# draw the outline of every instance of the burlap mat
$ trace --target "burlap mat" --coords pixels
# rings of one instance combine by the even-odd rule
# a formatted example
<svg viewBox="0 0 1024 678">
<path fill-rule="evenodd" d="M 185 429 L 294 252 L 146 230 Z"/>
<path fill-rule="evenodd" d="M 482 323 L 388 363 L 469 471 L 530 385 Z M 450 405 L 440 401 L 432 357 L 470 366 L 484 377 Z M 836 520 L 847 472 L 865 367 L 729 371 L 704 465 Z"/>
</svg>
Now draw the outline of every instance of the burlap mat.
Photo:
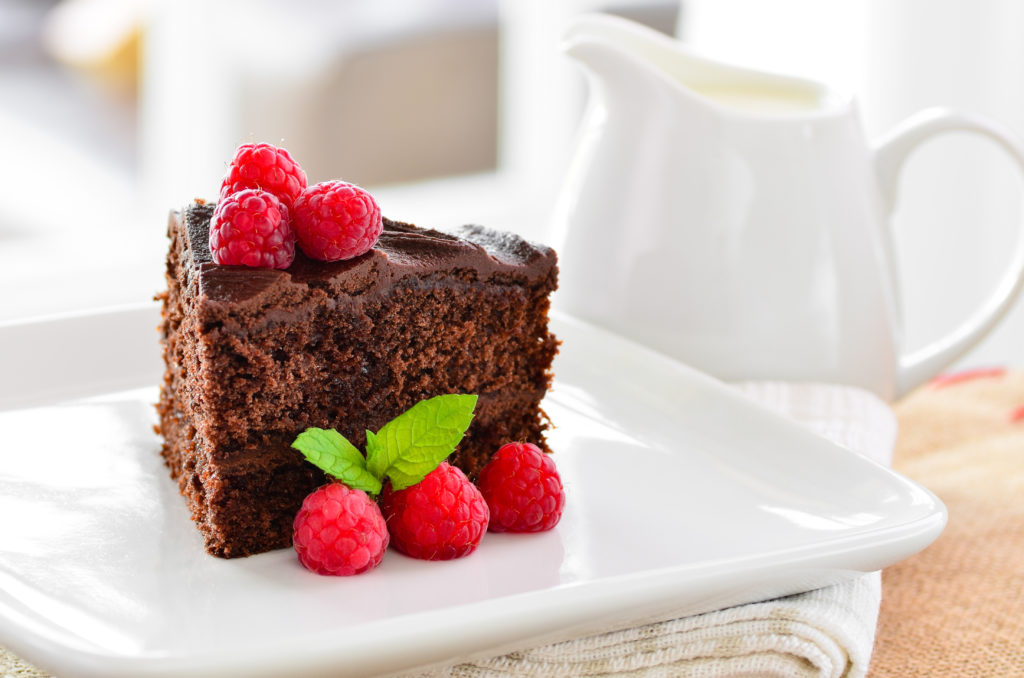
<svg viewBox="0 0 1024 678">
<path fill-rule="evenodd" d="M 900 428 L 893 467 L 934 491 L 947 505 L 950 520 L 942 536 L 924 552 L 883 571 L 883 600 L 869 678 L 1024 676 L 1024 417 L 1024 373 L 994 374 L 941 386 L 926 386 L 896 405 Z"/>
</svg>

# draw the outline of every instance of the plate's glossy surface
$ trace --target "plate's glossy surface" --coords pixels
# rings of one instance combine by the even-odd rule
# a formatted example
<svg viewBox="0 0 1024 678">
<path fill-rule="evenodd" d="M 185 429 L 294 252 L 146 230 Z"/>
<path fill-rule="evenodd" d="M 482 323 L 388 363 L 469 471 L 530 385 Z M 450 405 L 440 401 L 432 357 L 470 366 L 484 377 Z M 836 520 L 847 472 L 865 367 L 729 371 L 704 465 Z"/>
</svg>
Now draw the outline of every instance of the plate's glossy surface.
<svg viewBox="0 0 1024 678">
<path fill-rule="evenodd" d="M 462 561 L 422 563 L 391 552 L 377 570 L 354 578 L 319 577 L 302 570 L 290 549 L 234 561 L 210 558 L 159 458 L 152 405 L 160 372 L 153 331 L 158 311 L 146 308 L 0 328 L 0 370 L 9 377 L 0 387 L 0 462 L 0 644 L 62 676 L 247 676 L 367 674 L 390 671 L 648 620 L 696 612 L 812 588 L 890 564 L 923 548 L 940 533 L 946 516 L 940 501 L 913 482 L 763 411 L 715 381 L 615 336 L 559 315 L 553 328 L 564 342 L 546 409 L 557 427 L 549 437 L 566 486 L 569 504 L 557 530 L 541 535 L 487 535 L 479 551 Z M 48 355 L 38 349 L 45 345 L 70 349 Z"/>
</svg>

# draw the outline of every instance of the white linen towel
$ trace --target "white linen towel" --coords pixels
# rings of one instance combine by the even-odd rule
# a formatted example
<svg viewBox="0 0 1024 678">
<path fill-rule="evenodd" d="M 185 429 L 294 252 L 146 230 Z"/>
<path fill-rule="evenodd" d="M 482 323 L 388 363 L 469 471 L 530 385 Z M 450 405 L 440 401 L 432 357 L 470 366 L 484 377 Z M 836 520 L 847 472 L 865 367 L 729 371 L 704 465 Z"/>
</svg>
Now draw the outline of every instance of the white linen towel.
<svg viewBox="0 0 1024 678">
<path fill-rule="evenodd" d="M 610 675 L 715 677 L 854 678 L 865 676 L 872 651 L 881 593 L 880 573 L 874 572 L 837 585 L 779 599 L 615 631 L 521 651 L 487 659 L 459 663 L 418 674 L 421 678 L 515 676 L 606 676 Z M 873 395 L 861 390 L 837 385 L 755 382 L 737 385 L 740 390 L 756 402 L 800 422 L 821 435 L 889 466 L 896 435 L 896 419 L 890 407 Z"/>
</svg>

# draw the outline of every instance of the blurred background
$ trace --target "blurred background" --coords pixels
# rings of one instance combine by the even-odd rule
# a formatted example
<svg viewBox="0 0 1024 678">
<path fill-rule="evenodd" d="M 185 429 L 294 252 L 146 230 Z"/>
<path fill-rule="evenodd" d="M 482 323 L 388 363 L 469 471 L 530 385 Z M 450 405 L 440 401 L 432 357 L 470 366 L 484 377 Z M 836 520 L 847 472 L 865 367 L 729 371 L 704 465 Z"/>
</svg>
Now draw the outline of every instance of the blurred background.
<svg viewBox="0 0 1024 678">
<path fill-rule="evenodd" d="M 495 0 L 0 0 L 0 322 L 149 300 L 162 286 L 167 211 L 197 197 L 213 198 L 236 145 L 256 140 L 285 146 L 304 167 L 311 182 L 340 177 L 371 189 L 389 217 L 442 228 L 471 220 L 547 241 L 547 221 L 568 160 L 587 92 L 580 70 L 557 50 L 567 19 L 583 11 L 604 11 L 622 15 L 683 38 L 708 55 L 748 66 L 811 77 L 858 96 L 867 135 L 873 139 L 921 107 L 943 105 L 995 118 L 1024 138 L 1024 5 L 1014 0 Z M 910 347 L 926 343 L 959 323 L 995 285 L 1021 227 L 1024 180 L 993 144 L 949 134 L 924 146 L 908 163 L 894 224 Z M 1007 322 L 963 361 L 964 365 L 1024 365 L 1024 313 L 1019 304 Z"/>
</svg>

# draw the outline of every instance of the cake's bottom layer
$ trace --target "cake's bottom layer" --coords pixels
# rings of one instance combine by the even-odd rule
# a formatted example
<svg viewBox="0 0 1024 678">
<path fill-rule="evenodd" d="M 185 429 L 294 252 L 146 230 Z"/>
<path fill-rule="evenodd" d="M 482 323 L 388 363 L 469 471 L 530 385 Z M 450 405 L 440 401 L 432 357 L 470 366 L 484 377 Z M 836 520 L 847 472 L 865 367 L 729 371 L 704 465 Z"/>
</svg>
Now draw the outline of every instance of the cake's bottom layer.
<svg viewBox="0 0 1024 678">
<path fill-rule="evenodd" d="M 262 450 L 247 450 L 230 464 L 209 465 L 208 460 L 216 455 L 175 404 L 172 387 L 164 386 L 158 408 L 164 442 L 162 453 L 171 475 L 188 503 L 193 518 L 204 537 L 207 551 L 213 555 L 229 558 L 246 556 L 290 546 L 292 542 L 292 523 L 305 496 L 328 480 L 322 472 L 304 460 L 300 454 L 289 447 L 290 441 L 279 441 Z M 499 446 L 509 441 L 529 441 L 542 444 L 544 424 L 539 406 L 542 392 L 497 398 L 482 396 L 469 431 L 449 460 L 473 478 Z"/>
</svg>

